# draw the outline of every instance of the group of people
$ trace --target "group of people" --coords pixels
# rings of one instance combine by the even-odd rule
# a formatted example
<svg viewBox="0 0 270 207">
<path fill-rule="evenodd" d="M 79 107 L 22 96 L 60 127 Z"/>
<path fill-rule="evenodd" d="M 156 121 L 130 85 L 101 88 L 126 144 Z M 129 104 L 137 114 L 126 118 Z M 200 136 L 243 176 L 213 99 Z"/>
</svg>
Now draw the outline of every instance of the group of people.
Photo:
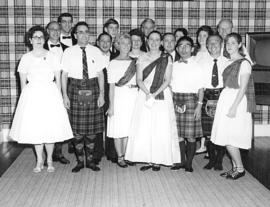
<svg viewBox="0 0 270 207">
<path fill-rule="evenodd" d="M 197 30 L 195 44 L 185 28 L 177 28 L 174 33 L 161 34 L 156 28 L 154 20 L 148 18 L 143 21 L 140 27 L 123 34 L 119 32 L 119 23 L 114 19 L 110 19 L 104 24 L 103 31 L 98 37 L 95 46 L 89 44 L 90 28 L 86 22 L 79 22 L 73 27 L 72 14 L 64 13 L 59 16 L 58 21 L 52 21 L 46 27 L 34 26 L 28 31 L 26 38 L 30 51 L 22 56 L 18 69 L 20 76 L 22 90 L 11 128 L 10 136 L 20 143 L 34 144 L 37 160 L 34 172 L 40 173 L 46 163 L 48 172 L 54 172 L 53 160 L 66 164 L 70 161 L 65 158 L 62 152 L 63 141 L 68 140 L 68 151 L 76 153 L 77 163 L 72 172 L 78 172 L 85 167 L 95 171 L 101 170 L 98 165 L 102 155 L 104 145 L 107 158 L 122 168 L 139 163 L 144 163 L 140 171 L 150 170 L 159 171 L 161 166 L 169 166 L 171 170 L 184 169 L 188 172 L 193 172 L 192 163 L 196 150 L 196 141 L 201 138 L 201 147 L 196 153 L 202 153 L 205 145 L 209 156 L 209 162 L 203 169 L 223 170 L 222 161 L 227 148 L 232 162 L 232 169 L 220 175 L 232 179 L 237 179 L 245 175 L 239 148 L 247 149 L 251 148 L 252 126 L 252 113 L 255 109 L 254 90 L 251 72 L 252 63 L 239 34 L 232 33 L 233 23 L 229 20 L 221 19 L 215 32 L 210 26 L 204 25 Z M 46 147 L 46 162 L 43 154 L 44 146 Z"/>
</svg>

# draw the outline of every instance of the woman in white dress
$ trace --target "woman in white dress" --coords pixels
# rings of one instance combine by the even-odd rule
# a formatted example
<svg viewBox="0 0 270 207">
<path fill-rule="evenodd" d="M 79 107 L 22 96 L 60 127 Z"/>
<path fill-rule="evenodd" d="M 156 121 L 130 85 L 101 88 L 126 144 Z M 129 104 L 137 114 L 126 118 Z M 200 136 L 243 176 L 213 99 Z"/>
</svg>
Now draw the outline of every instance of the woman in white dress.
<svg viewBox="0 0 270 207">
<path fill-rule="evenodd" d="M 135 101 L 138 91 L 136 83 L 136 60 L 129 58 L 129 52 L 131 48 L 131 40 L 129 34 L 123 34 L 117 39 L 117 43 L 119 47 L 120 54 L 114 59 L 109 63 L 107 70 L 108 74 L 109 92 L 109 103 L 107 127 L 107 136 L 114 138 L 114 142 L 116 151 L 118 156 L 118 166 L 123 168 L 127 167 L 124 158 L 128 136 L 129 131 L 130 127 L 131 119 Z"/>
<path fill-rule="evenodd" d="M 19 64 L 18 69 L 22 91 L 19 100 L 14 117 L 10 133 L 11 138 L 20 143 L 34 144 L 37 160 L 36 166 L 33 171 L 37 173 L 42 171 L 44 162 L 42 157 L 44 146 L 45 145 L 47 153 L 48 172 L 52 172 L 55 170 L 52 161 L 52 154 L 55 142 L 60 142 L 72 138 L 73 136 L 72 130 L 68 119 L 68 115 L 64 107 L 61 94 L 60 81 L 60 71 L 61 69 L 59 61 L 55 55 L 49 51 L 44 49 L 43 48 L 45 33 L 44 29 L 40 26 L 34 26 L 29 30 L 27 39 L 29 42 L 31 51 L 23 55 Z"/>
<path fill-rule="evenodd" d="M 134 109 L 129 138 L 125 158 L 130 161 L 148 163 L 148 165 L 141 167 L 140 170 L 144 171 L 152 168 L 155 171 L 160 171 L 160 164 L 169 166 L 180 162 L 180 154 L 177 137 L 177 130 L 171 92 L 168 86 L 171 80 L 172 66 L 172 61 L 168 54 L 162 54 L 159 48 L 160 48 L 162 40 L 161 34 L 157 31 L 152 31 L 148 37 L 148 42 L 150 49 L 150 51 L 138 57 L 136 77 L 139 90 Z"/>
<path fill-rule="evenodd" d="M 252 131 L 252 118 L 251 113 L 255 111 L 256 106 L 255 101 L 253 80 L 251 74 L 251 65 L 249 61 L 242 56 L 241 49 L 242 45 L 241 36 L 236 33 L 231 33 L 226 37 L 225 42 L 227 50 L 230 56 L 231 64 L 224 70 L 223 75 L 224 88 L 220 95 L 218 102 L 211 135 L 211 140 L 214 144 L 226 147 L 231 157 L 233 166 L 230 171 L 222 173 L 221 176 L 235 180 L 245 175 L 244 167 L 242 162 L 239 148 L 248 149 L 251 147 Z"/>
</svg>

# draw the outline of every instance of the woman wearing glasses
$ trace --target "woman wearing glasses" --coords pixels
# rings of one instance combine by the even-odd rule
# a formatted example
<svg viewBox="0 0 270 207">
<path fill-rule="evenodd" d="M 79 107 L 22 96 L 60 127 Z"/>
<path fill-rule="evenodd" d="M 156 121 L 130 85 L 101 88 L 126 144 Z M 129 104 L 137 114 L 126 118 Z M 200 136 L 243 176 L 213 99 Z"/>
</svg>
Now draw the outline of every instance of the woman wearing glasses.
<svg viewBox="0 0 270 207">
<path fill-rule="evenodd" d="M 21 93 L 11 128 L 10 137 L 20 143 L 34 144 L 37 160 L 36 166 L 33 171 L 38 174 L 43 168 L 44 161 L 42 157 L 44 146 L 45 146 L 47 153 L 48 172 L 54 172 L 54 169 L 52 161 L 52 154 L 55 142 L 60 142 L 72 138 L 73 136 L 67 113 L 64 106 L 61 94 L 60 81 L 60 66 L 59 61 L 53 53 L 43 48 L 45 36 L 45 30 L 40 26 L 33 26 L 28 32 L 26 36 L 26 42 L 31 50 L 23 55 L 19 64 L 18 69 L 20 77 L 21 89 Z"/>
</svg>

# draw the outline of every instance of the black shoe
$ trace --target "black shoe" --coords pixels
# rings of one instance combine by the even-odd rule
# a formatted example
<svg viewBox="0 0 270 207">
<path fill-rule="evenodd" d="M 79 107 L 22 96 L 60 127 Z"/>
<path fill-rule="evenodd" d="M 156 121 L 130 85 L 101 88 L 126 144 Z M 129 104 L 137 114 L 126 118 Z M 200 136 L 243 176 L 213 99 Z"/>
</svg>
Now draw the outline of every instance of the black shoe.
<svg viewBox="0 0 270 207">
<path fill-rule="evenodd" d="M 137 164 L 134 162 L 130 162 L 132 161 L 125 160 L 125 163 L 130 166 L 135 166 Z"/>
<path fill-rule="evenodd" d="M 143 166 L 139 169 L 142 171 L 145 171 L 151 169 L 152 167 L 152 165 L 145 165 L 147 166 Z"/>
<path fill-rule="evenodd" d="M 84 164 L 82 163 L 77 163 L 77 164 L 72 170 L 73 173 L 77 173 L 78 172 L 82 169 L 84 168 Z"/>
<path fill-rule="evenodd" d="M 205 155 L 204 158 L 205 159 L 209 159 L 210 158 L 209 155 Z"/>
<path fill-rule="evenodd" d="M 70 164 L 70 161 L 63 156 L 62 156 L 58 158 L 58 161 L 62 164 Z"/>
<path fill-rule="evenodd" d="M 206 150 L 201 152 L 196 152 L 195 155 L 204 154 L 208 152 Z"/>
<path fill-rule="evenodd" d="M 160 166 L 159 165 L 156 165 L 152 166 L 152 171 L 160 171 Z"/>
<path fill-rule="evenodd" d="M 203 169 L 205 169 L 209 170 L 213 168 L 214 167 L 214 163 L 210 162 L 206 165 L 205 165 Z"/>
<path fill-rule="evenodd" d="M 95 163 L 88 163 L 90 164 L 86 164 L 86 168 L 88 168 L 94 171 L 100 171 L 100 168 L 98 166 L 97 167 Z"/>
<path fill-rule="evenodd" d="M 216 163 L 214 166 L 214 170 L 219 171 L 223 170 L 223 167 L 221 163 Z"/>
<path fill-rule="evenodd" d="M 232 169 L 226 172 L 221 173 L 220 176 L 223 177 L 227 178 L 229 176 L 237 169 L 233 168 Z"/>
<path fill-rule="evenodd" d="M 93 158 L 93 163 L 96 163 L 94 164 L 99 165 L 100 161 L 102 160 L 100 159 L 96 159 L 98 158 L 94 159 Z"/>
<path fill-rule="evenodd" d="M 235 171 L 226 177 L 229 179 L 237 180 L 238 179 L 241 177 L 243 177 L 245 174 L 245 170 L 242 172 L 240 172 L 236 170 L 237 171 Z"/>
<path fill-rule="evenodd" d="M 177 164 L 171 167 L 170 170 L 176 171 L 177 170 L 184 169 L 185 167 L 185 165 L 180 163 L 181 164 Z"/>
<path fill-rule="evenodd" d="M 187 172 L 193 172 L 193 168 L 191 167 L 186 167 L 185 170 Z"/>
<path fill-rule="evenodd" d="M 122 168 L 127 168 L 128 166 L 123 159 L 122 161 L 118 162 L 117 163 L 118 166 Z"/>
<path fill-rule="evenodd" d="M 113 163 L 117 163 L 117 158 L 115 158 L 107 157 L 107 160 L 111 161 Z"/>
</svg>

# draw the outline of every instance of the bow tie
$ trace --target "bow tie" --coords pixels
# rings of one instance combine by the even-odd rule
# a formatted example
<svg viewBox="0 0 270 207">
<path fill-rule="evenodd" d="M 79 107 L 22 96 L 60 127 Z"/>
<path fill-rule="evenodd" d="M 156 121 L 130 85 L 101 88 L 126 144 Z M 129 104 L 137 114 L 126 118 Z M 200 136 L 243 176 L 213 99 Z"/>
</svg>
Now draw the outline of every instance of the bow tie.
<svg viewBox="0 0 270 207">
<path fill-rule="evenodd" d="M 60 47 L 60 44 L 50 44 L 50 46 L 51 48 L 56 47 Z"/>
<path fill-rule="evenodd" d="M 71 36 L 62 36 L 62 39 L 71 39 Z"/>
<path fill-rule="evenodd" d="M 183 59 L 179 59 L 178 61 L 179 63 L 183 63 L 187 64 L 188 62 L 188 61 Z"/>
</svg>

